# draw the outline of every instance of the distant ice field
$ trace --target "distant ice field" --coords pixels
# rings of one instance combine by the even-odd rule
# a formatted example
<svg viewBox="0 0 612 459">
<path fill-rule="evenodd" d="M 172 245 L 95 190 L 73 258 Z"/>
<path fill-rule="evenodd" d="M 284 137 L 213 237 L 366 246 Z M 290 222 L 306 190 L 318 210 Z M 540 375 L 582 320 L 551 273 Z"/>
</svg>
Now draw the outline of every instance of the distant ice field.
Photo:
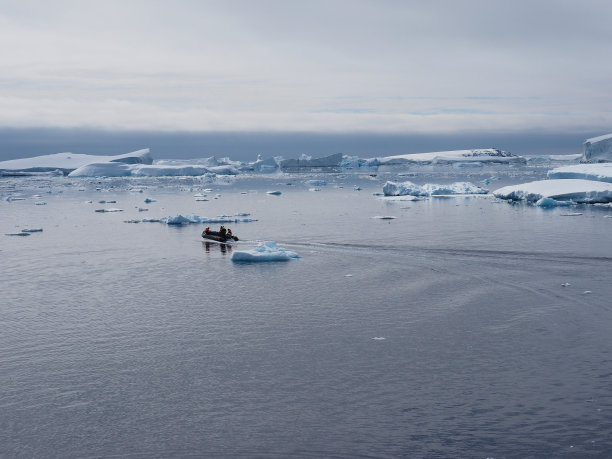
<svg viewBox="0 0 612 459">
<path fill-rule="evenodd" d="M 5 457 L 490 457 L 606 457 L 612 455 L 612 333 L 612 247 L 610 243 L 612 208 L 608 205 L 577 204 L 570 207 L 543 208 L 521 202 L 511 204 L 490 194 L 384 198 L 384 183 L 410 181 L 418 185 L 469 182 L 489 190 L 544 179 L 550 168 L 508 164 L 459 169 L 450 165 L 390 171 L 190 177 L 95 177 L 34 176 L 0 178 L 0 388 L 0 456 Z M 300 256 L 285 263 L 234 263 L 233 253 L 252 250 L 266 240 Z M 231 246 L 205 242 L 200 236 L 209 218 L 231 228 L 240 240 Z M 196 223 L 168 224 L 164 217 L 200 216 Z M 25 229 L 37 229 L 27 237 L 8 237 Z"/>
</svg>

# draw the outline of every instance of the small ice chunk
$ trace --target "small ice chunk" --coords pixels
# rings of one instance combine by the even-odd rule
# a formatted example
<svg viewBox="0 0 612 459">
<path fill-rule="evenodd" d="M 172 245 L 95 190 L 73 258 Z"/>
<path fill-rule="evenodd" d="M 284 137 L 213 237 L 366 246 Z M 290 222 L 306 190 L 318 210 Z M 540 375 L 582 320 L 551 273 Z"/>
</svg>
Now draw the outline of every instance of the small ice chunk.
<svg viewBox="0 0 612 459">
<path fill-rule="evenodd" d="M 30 233 L 26 232 L 21 232 L 17 233 L 5 233 L 6 236 L 30 236 Z"/>
<path fill-rule="evenodd" d="M 123 210 L 124 209 L 113 208 L 109 208 L 107 209 L 96 209 L 95 212 L 103 213 L 116 212 L 122 212 Z"/>
<path fill-rule="evenodd" d="M 549 197 L 544 197 L 540 199 L 535 203 L 536 206 L 545 208 L 560 207 L 564 207 L 574 205 L 574 201 L 559 201 Z"/>
<path fill-rule="evenodd" d="M 571 284 L 566 282 L 566 283 L 561 284 L 561 286 L 566 287 L 570 286 Z"/>
<path fill-rule="evenodd" d="M 141 212 L 147 211 L 150 209 L 146 208 L 142 208 L 138 207 L 138 211 Z"/>
<path fill-rule="evenodd" d="M 35 202 L 35 205 L 42 206 L 42 205 L 46 205 L 48 204 L 44 201 L 39 201 Z"/>
<path fill-rule="evenodd" d="M 586 290 L 582 293 L 585 294 L 590 294 L 593 292 L 589 290 Z"/>
<path fill-rule="evenodd" d="M 157 200 L 151 198 L 147 198 L 143 201 L 146 203 L 157 202 Z"/>
<path fill-rule="evenodd" d="M 395 216 L 394 216 L 375 216 L 370 218 L 376 219 L 387 220 L 397 219 L 396 218 Z"/>
<path fill-rule="evenodd" d="M 276 191 L 267 191 L 266 193 L 269 195 L 275 195 L 277 196 L 282 194 L 282 192 L 278 190 L 274 190 Z"/>
<path fill-rule="evenodd" d="M 378 340 L 376 341 L 384 340 L 387 338 L 381 337 L 373 337 L 372 340 Z"/>
<path fill-rule="evenodd" d="M 232 254 L 232 261 L 237 262 L 260 262 L 283 261 L 288 261 L 292 259 L 299 258 L 299 254 L 276 246 L 276 242 L 272 241 L 268 241 L 259 244 L 255 249 L 247 251 L 237 251 Z"/>
<path fill-rule="evenodd" d="M 351 277 L 354 275 L 350 274 L 345 274 L 344 278 L 345 277 Z"/>
<path fill-rule="evenodd" d="M 41 228 L 25 228 L 21 230 L 21 231 L 25 233 L 41 232 L 44 230 Z"/>
<path fill-rule="evenodd" d="M 573 212 L 575 213 L 565 213 L 559 215 L 561 216 L 580 216 L 584 214 L 577 212 Z"/>
</svg>

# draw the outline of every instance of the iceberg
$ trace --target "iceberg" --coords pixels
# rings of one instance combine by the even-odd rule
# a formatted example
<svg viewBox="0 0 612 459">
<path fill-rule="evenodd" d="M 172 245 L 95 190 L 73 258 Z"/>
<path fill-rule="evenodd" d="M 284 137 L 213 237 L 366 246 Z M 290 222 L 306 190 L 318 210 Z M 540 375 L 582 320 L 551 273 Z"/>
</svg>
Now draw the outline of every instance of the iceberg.
<svg viewBox="0 0 612 459">
<path fill-rule="evenodd" d="M 276 246 L 276 242 L 272 241 L 268 241 L 259 244 L 255 249 L 244 251 L 237 251 L 232 254 L 232 261 L 237 262 L 259 262 L 282 261 L 288 261 L 292 259 L 299 258 L 299 254 Z"/>
<path fill-rule="evenodd" d="M 119 164 L 107 162 L 105 163 L 92 163 L 81 167 L 69 173 L 69 177 L 123 177 L 127 176 L 142 177 L 188 176 L 201 176 L 209 174 L 224 175 L 237 175 L 238 173 L 235 167 L 230 165 L 207 167 L 196 165 L 161 165 Z"/>
<path fill-rule="evenodd" d="M 402 196 L 406 195 L 415 196 L 457 195 L 458 194 L 487 194 L 488 190 L 480 187 L 469 182 L 457 182 L 447 185 L 432 184 L 418 185 L 408 181 L 400 183 L 388 181 L 383 187 L 383 192 L 385 196 Z"/>
<path fill-rule="evenodd" d="M 547 174 L 548 179 L 578 179 L 600 181 L 612 183 L 612 162 L 608 163 L 603 163 L 581 164 L 560 167 L 550 170 Z"/>
<path fill-rule="evenodd" d="M 497 149 L 472 149 L 470 150 L 462 150 L 422 153 L 399 155 L 367 159 L 365 165 L 369 166 L 390 165 L 427 164 L 446 164 L 476 162 L 481 163 L 498 163 L 502 164 L 517 163 L 524 164 L 526 162 L 525 158 Z"/>
<path fill-rule="evenodd" d="M 65 175 L 81 167 L 94 163 L 120 163 L 124 165 L 135 164 L 152 164 L 153 161 L 149 149 L 143 149 L 129 153 L 113 156 L 102 156 L 82 154 L 75 154 L 67 152 L 13 160 L 4 161 L 0 162 L 0 171 L 4 175 L 21 172 L 26 173 L 49 172 L 60 171 Z"/>
<path fill-rule="evenodd" d="M 584 142 L 583 148 L 584 147 L 583 151 L 582 162 L 587 163 L 608 162 L 612 162 L 612 134 L 608 134 L 588 139 Z"/>
<path fill-rule="evenodd" d="M 545 197 L 538 200 L 535 204 L 536 206 L 545 208 L 562 207 L 570 206 L 574 204 L 573 201 L 558 201 L 549 197 Z"/>
<path fill-rule="evenodd" d="M 258 159 L 254 162 L 250 164 L 250 169 L 258 173 L 269 173 L 277 171 L 279 168 L 278 160 L 272 157 L 265 159 L 262 158 L 261 155 L 258 155 Z"/>
<path fill-rule="evenodd" d="M 612 184 L 598 181 L 574 179 L 553 179 L 547 180 L 535 181 L 523 184 L 507 186 L 494 191 L 493 195 L 501 199 L 512 200 L 523 200 L 531 202 L 536 202 L 543 198 L 551 198 L 557 201 L 573 201 L 579 203 L 603 203 L 612 202 Z"/>
<path fill-rule="evenodd" d="M 340 153 L 335 154 L 320 158 L 315 158 L 303 157 L 299 159 L 288 159 L 280 161 L 279 166 L 283 171 L 291 170 L 292 171 L 296 171 L 302 169 L 316 169 L 323 168 L 327 169 L 332 168 L 339 168 L 339 167 L 343 160 L 343 155 Z"/>
</svg>

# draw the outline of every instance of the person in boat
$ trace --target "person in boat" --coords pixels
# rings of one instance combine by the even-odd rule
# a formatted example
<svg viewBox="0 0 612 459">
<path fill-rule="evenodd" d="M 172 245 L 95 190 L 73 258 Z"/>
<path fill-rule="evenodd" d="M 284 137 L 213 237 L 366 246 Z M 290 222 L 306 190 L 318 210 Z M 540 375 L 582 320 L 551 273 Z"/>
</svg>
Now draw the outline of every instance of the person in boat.
<svg viewBox="0 0 612 459">
<path fill-rule="evenodd" d="M 231 229 L 228 228 L 227 233 L 227 235 L 229 238 L 233 238 L 233 234 Z"/>
<path fill-rule="evenodd" d="M 225 238 L 227 233 L 226 227 L 222 226 L 220 228 L 219 234 L 220 236 Z"/>
<path fill-rule="evenodd" d="M 204 231 L 206 235 L 210 234 L 210 228 L 208 227 L 206 227 Z"/>
</svg>

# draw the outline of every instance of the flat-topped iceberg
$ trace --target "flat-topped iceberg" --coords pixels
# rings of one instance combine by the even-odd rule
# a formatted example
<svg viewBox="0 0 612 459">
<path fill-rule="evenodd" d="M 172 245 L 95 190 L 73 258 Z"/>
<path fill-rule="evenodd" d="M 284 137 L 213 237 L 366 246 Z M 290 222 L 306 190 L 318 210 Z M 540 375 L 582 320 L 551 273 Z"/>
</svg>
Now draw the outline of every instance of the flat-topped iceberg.
<svg viewBox="0 0 612 459">
<path fill-rule="evenodd" d="M 365 164 L 366 166 L 395 165 L 420 164 L 445 164 L 475 162 L 484 163 L 500 163 L 504 164 L 513 163 L 526 163 L 525 158 L 497 149 L 473 149 L 469 150 L 462 150 L 422 153 L 399 155 L 368 159 Z"/>
<path fill-rule="evenodd" d="M 591 180 L 607 182 L 612 182 L 612 162 L 608 163 L 580 164 L 560 167 L 550 170 L 547 174 L 548 179 L 576 179 Z"/>
<path fill-rule="evenodd" d="M 507 186 L 494 191 L 495 196 L 502 199 L 513 200 L 523 200 L 531 202 L 535 202 L 543 198 L 549 198 L 559 201 L 571 201 L 579 203 L 601 203 L 612 202 L 612 184 L 604 182 L 587 180 L 573 179 L 555 179 L 549 180 L 535 181 L 523 184 Z"/>
<path fill-rule="evenodd" d="M 612 134 L 608 134 L 588 139 L 584 142 L 584 147 L 582 161 L 587 163 L 598 162 L 612 162 Z"/>
<path fill-rule="evenodd" d="M 232 261 L 237 262 L 260 262 L 283 261 L 290 261 L 288 260 L 299 258 L 299 254 L 276 246 L 276 242 L 272 241 L 267 241 L 260 244 L 252 250 L 244 251 L 235 251 L 232 255 Z"/>
<path fill-rule="evenodd" d="M 232 166 L 228 165 L 207 167 L 195 165 L 139 165 L 108 163 L 93 163 L 81 167 L 73 171 L 68 175 L 71 177 L 123 177 L 127 176 L 142 177 L 184 176 L 201 176 L 209 174 L 222 175 L 235 175 L 239 172 Z"/>
<path fill-rule="evenodd" d="M 82 154 L 62 153 L 19 159 L 4 161 L 0 162 L 0 169 L 5 175 L 18 172 L 47 172 L 59 170 L 66 174 L 79 168 L 93 163 L 116 164 L 125 166 L 132 164 L 152 164 L 152 159 L 149 149 L 144 149 L 133 152 L 114 156 L 103 156 Z"/>
<path fill-rule="evenodd" d="M 383 192 L 385 196 L 403 196 L 407 195 L 414 196 L 458 195 L 459 194 L 487 194 L 488 190 L 475 185 L 469 182 L 456 182 L 448 185 L 432 184 L 419 185 L 409 181 L 399 183 L 388 181 L 383 187 Z"/>
</svg>

